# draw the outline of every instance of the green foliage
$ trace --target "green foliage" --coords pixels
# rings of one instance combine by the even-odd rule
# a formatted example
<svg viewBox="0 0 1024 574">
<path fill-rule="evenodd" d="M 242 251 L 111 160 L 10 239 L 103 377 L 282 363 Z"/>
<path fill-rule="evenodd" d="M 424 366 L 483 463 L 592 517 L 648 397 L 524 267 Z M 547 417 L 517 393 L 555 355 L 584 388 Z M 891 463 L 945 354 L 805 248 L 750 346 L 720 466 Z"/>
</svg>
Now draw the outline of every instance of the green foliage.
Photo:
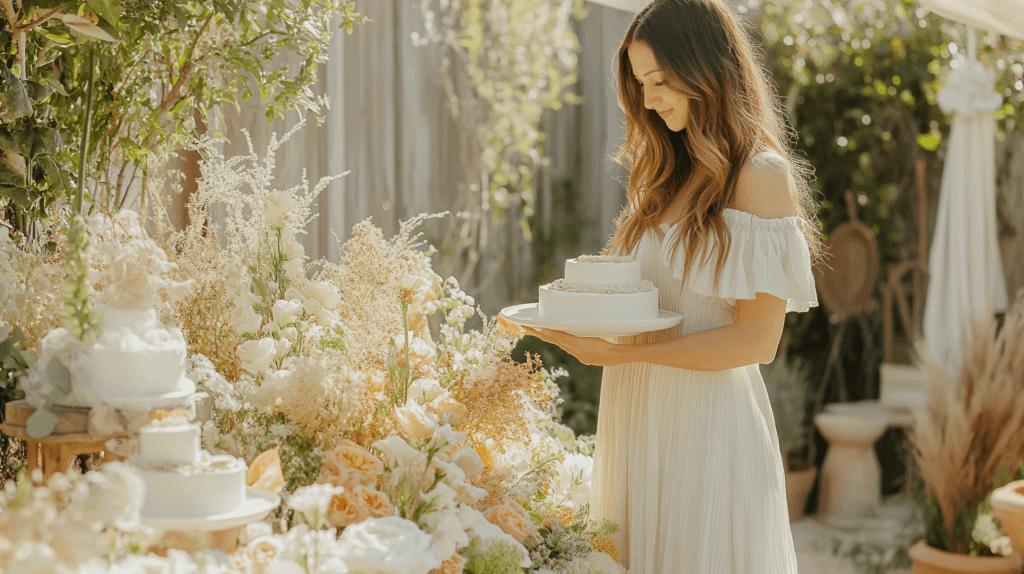
<svg viewBox="0 0 1024 574">
<path fill-rule="evenodd" d="M 826 235 L 850 218 L 844 199 L 845 190 L 852 190 L 857 200 L 857 218 L 874 231 L 880 254 L 880 279 L 884 280 L 889 265 L 916 257 L 916 222 L 915 161 L 924 159 L 929 195 L 937 194 L 951 118 L 936 105 L 936 95 L 943 86 L 955 56 L 966 52 L 966 27 L 925 11 L 913 0 L 796 0 L 767 0 L 760 28 L 766 59 L 799 136 L 797 148 L 816 169 L 815 189 L 822 208 L 818 216 Z M 1024 122 L 1024 44 L 1019 40 L 978 32 L 978 57 L 996 71 L 996 90 L 1004 96 L 1004 107 L 995 114 L 998 139 Z M 821 381 L 826 357 L 821 351 L 822 342 L 832 338 L 825 308 L 820 307 L 808 313 L 787 316 L 791 353 L 811 360 L 811 377 Z M 846 337 L 842 346 L 840 369 L 850 372 L 861 360 L 881 355 L 859 337 Z M 851 388 L 849 400 L 877 398 L 870 389 L 877 389 L 877 369 L 872 363 L 864 388 Z M 881 341 L 881 309 L 870 318 L 874 346 Z M 1003 227 L 1007 226 L 1005 214 L 1000 213 Z"/>
<path fill-rule="evenodd" d="M 489 543 L 483 541 L 479 538 L 474 538 L 468 547 L 459 552 L 466 558 L 463 571 L 467 574 L 522 574 L 523 570 L 518 564 L 521 559 L 520 551 L 511 544 L 503 540 L 493 541 Z"/>
<path fill-rule="evenodd" d="M 495 0 L 463 3 L 431 0 L 420 0 L 424 16 L 425 36 L 414 32 L 413 39 L 418 45 L 439 44 L 442 76 L 453 115 L 474 138 L 479 170 L 488 188 L 480 210 L 491 211 L 497 221 L 502 221 L 506 211 L 517 202 L 522 202 L 520 226 L 527 241 L 531 236 L 527 220 L 534 212 L 533 172 L 546 163 L 543 158 L 544 135 L 539 126 L 545 110 L 560 110 L 563 103 L 579 103 L 580 97 L 567 90 L 578 78 L 579 41 L 571 26 L 572 19 L 582 19 L 585 14 L 583 0 L 541 0 L 526 3 Z M 467 188 L 468 194 L 479 194 L 480 188 L 475 184 Z M 468 81 L 470 91 L 461 88 L 463 81 Z"/>
<path fill-rule="evenodd" d="M 63 296 L 64 306 L 62 316 L 64 327 L 79 340 L 89 341 L 98 324 L 98 319 L 91 306 L 88 296 L 91 290 L 89 282 L 89 254 L 85 224 L 80 214 L 73 217 L 67 232 L 68 241 L 64 265 L 67 276 Z"/>
<path fill-rule="evenodd" d="M 149 180 L 194 133 L 197 119 L 206 122 L 212 112 L 226 104 L 238 105 L 238 97 L 247 102 L 256 92 L 266 104 L 268 121 L 291 109 L 319 116 L 328 102 L 312 93 L 319 65 L 326 61 L 327 49 L 335 24 L 351 32 L 353 24 L 367 21 L 355 11 L 352 0 L 178 0 L 163 2 L 144 0 L 47 1 L 6 4 L 0 15 L 0 74 L 0 151 L 0 201 L 9 206 L 3 217 L 23 232 L 31 220 L 47 221 L 49 209 L 75 186 L 69 175 L 76 172 L 78 154 L 84 155 L 91 204 L 111 212 L 138 198 L 129 191 L 151 192 Z M 87 150 L 74 149 L 83 143 L 85 85 L 89 50 L 98 50 L 95 115 Z M 73 14 L 96 18 L 96 27 L 120 41 L 101 42 L 64 24 L 60 16 Z M 285 53 L 294 55 L 293 63 L 269 65 Z"/>
</svg>

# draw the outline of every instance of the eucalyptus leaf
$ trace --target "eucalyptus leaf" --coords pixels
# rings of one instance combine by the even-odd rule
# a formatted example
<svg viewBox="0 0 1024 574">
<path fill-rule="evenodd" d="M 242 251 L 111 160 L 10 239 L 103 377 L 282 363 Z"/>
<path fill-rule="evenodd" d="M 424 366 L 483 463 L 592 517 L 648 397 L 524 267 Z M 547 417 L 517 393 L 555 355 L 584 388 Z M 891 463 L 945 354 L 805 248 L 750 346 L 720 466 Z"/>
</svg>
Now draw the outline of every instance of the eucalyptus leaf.
<svg viewBox="0 0 1024 574">
<path fill-rule="evenodd" d="M 33 114 L 33 107 L 24 83 L 18 76 L 11 72 L 4 63 L 0 60 L 0 86 L 4 87 L 0 90 L 0 100 L 7 108 L 7 116 L 12 119 L 16 119 Z"/>
<path fill-rule="evenodd" d="M 56 425 L 58 418 L 56 414 L 48 410 L 42 409 L 38 409 L 27 419 L 27 431 L 29 436 L 35 439 L 40 439 L 44 438 L 52 433 Z"/>
<path fill-rule="evenodd" d="M 55 356 L 48 363 L 46 369 L 46 376 L 48 381 L 56 387 L 67 393 L 71 393 L 71 378 L 69 369 Z"/>
<path fill-rule="evenodd" d="M 66 400 L 69 394 L 58 389 L 52 389 L 46 396 L 47 403 L 50 405 L 56 405 L 63 404 Z"/>
</svg>

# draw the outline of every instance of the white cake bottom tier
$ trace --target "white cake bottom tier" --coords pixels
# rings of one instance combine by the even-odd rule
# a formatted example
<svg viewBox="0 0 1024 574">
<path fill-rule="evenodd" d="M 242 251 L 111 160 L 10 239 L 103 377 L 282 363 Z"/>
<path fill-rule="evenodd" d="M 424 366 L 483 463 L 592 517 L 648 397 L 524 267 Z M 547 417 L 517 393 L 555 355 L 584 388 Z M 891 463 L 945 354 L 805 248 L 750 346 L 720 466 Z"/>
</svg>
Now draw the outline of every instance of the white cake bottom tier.
<svg viewBox="0 0 1024 574">
<path fill-rule="evenodd" d="M 188 474 L 175 471 L 138 470 L 145 484 L 145 498 L 141 512 L 142 517 L 179 518 L 216 515 L 236 511 L 245 504 L 245 477 L 247 468 L 244 462 L 228 455 L 213 455 L 214 468 Z"/>
<path fill-rule="evenodd" d="M 539 299 L 538 312 L 540 319 L 554 321 L 636 321 L 657 319 L 659 315 L 659 294 L 656 288 L 648 292 L 616 294 L 572 292 L 550 289 L 542 285 L 539 290 Z"/>
</svg>

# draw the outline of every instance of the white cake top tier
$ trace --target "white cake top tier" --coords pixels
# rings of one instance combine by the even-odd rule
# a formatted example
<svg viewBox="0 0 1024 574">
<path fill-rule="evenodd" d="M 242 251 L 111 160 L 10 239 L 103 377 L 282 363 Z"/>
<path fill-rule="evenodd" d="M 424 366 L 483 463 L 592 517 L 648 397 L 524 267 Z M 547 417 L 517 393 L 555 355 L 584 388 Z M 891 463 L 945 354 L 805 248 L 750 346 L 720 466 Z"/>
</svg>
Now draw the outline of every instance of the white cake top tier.
<svg viewBox="0 0 1024 574">
<path fill-rule="evenodd" d="M 200 460 L 200 428 L 198 424 L 192 423 L 183 418 L 169 418 L 153 421 L 140 429 L 139 440 L 139 464 L 143 466 L 180 465 L 191 465 Z"/>
<path fill-rule="evenodd" d="M 576 286 L 593 285 L 620 285 L 637 284 L 641 282 L 641 263 L 629 257 L 612 256 L 584 255 L 573 259 L 567 260 L 565 266 L 565 282 Z"/>
</svg>

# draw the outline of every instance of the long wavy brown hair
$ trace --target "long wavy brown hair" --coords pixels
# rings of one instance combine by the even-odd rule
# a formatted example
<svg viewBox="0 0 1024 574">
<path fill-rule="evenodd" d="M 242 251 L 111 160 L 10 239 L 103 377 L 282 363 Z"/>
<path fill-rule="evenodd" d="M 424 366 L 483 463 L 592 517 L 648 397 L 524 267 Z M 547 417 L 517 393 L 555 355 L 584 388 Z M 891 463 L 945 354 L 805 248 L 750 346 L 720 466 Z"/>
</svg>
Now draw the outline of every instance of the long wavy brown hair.
<svg viewBox="0 0 1024 574">
<path fill-rule="evenodd" d="M 791 144 L 796 138 L 770 86 L 768 75 L 755 57 L 754 47 L 730 7 L 720 0 L 654 0 L 635 16 L 617 52 L 619 106 L 626 112 L 626 136 L 614 159 L 631 171 L 627 187 L 627 204 L 617 220 L 617 229 L 606 252 L 631 253 L 649 229 L 665 239 L 659 225 L 669 207 L 679 199 L 683 202 L 671 253 L 674 260 L 679 248 L 685 245 L 684 284 L 699 251 L 702 265 L 708 260 L 709 237 L 713 232 L 720 247 L 714 282 L 716 287 L 732 240 L 722 214 L 731 202 L 740 168 L 759 152 L 774 151 L 785 159 L 799 198 L 796 214 L 805 221 L 804 233 L 814 261 L 820 260 L 823 252 L 816 216 L 817 209 L 809 185 L 813 171 L 809 164 L 792 153 Z M 640 83 L 635 78 L 627 50 L 634 41 L 643 42 L 652 50 L 669 88 L 689 97 L 689 119 L 685 130 L 671 132 L 654 110 L 646 109 Z"/>
</svg>

